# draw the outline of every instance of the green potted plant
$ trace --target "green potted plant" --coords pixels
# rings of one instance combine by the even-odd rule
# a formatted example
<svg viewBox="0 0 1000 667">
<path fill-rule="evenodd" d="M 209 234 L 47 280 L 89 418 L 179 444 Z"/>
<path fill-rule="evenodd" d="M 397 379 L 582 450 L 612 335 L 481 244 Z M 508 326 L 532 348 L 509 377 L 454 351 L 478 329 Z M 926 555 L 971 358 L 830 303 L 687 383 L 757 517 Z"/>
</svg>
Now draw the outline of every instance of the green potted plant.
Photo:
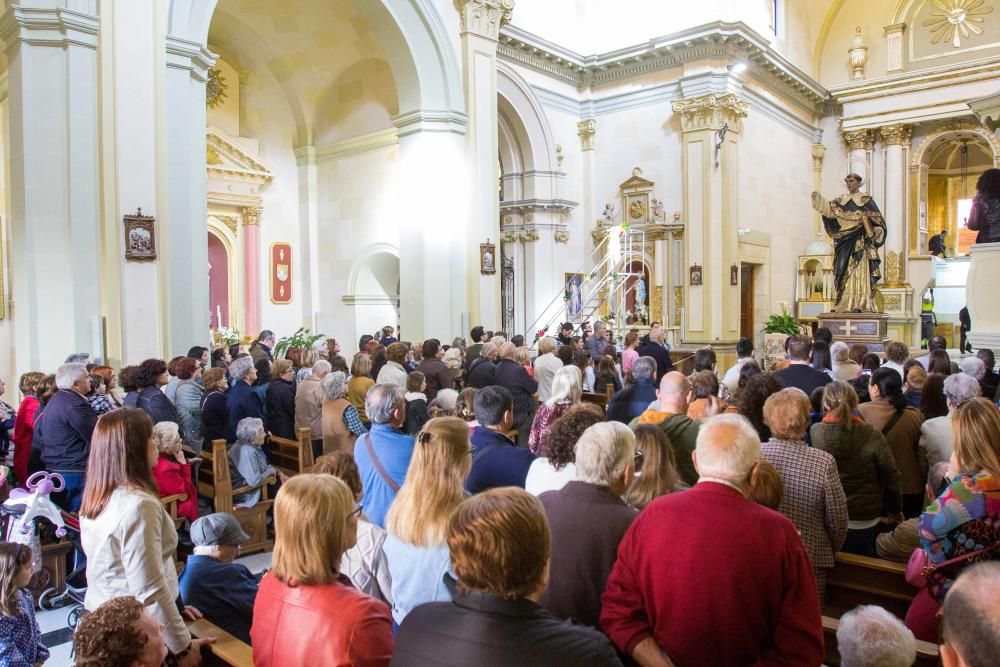
<svg viewBox="0 0 1000 667">
<path fill-rule="evenodd" d="M 301 358 L 303 351 L 311 348 L 318 341 L 325 338 L 325 334 L 312 334 L 308 328 L 300 327 L 295 333 L 290 336 L 280 338 L 275 345 L 274 352 L 274 357 L 279 358 L 282 356 L 292 361 L 296 367 L 301 367 Z"/>
<path fill-rule="evenodd" d="M 782 312 L 770 316 L 763 329 L 763 352 L 764 370 L 770 371 L 778 361 L 784 360 L 784 346 L 785 341 L 789 336 L 801 334 L 802 328 L 792 314 L 788 313 L 786 308 L 782 304 Z"/>
</svg>

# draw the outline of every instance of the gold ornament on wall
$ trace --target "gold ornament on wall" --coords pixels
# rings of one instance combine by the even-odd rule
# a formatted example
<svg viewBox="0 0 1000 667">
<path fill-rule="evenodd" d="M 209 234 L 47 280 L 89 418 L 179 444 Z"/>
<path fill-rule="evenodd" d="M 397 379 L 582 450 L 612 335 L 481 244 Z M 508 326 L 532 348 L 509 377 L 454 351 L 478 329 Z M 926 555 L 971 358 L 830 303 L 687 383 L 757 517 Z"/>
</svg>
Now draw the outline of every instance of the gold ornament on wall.
<svg viewBox="0 0 1000 667">
<path fill-rule="evenodd" d="M 924 20 L 922 25 L 930 29 L 931 35 L 931 43 L 935 45 L 942 41 L 950 42 L 954 48 L 961 47 L 961 37 L 967 38 L 971 35 L 982 35 L 984 31 L 978 24 L 982 24 L 985 20 L 982 16 L 993 12 L 993 7 L 984 0 L 933 0 L 934 9 L 931 10 L 931 18 Z"/>
<path fill-rule="evenodd" d="M 213 109 L 222 104 L 227 96 L 226 90 L 228 86 L 220 69 L 214 68 L 209 71 L 208 80 L 206 84 L 206 105 L 208 109 Z"/>
<path fill-rule="evenodd" d="M 897 285 L 900 280 L 900 275 L 899 254 L 893 251 L 887 251 L 885 259 L 886 268 L 885 273 L 885 280 L 888 285 Z"/>
</svg>

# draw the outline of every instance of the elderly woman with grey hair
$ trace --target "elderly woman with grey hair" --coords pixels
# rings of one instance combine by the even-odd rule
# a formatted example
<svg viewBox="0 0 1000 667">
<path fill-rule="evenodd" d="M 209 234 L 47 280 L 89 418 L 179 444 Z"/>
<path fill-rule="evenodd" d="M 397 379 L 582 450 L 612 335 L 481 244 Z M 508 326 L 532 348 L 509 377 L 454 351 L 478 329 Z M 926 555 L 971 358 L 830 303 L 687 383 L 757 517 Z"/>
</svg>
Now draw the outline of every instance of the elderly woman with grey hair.
<svg viewBox="0 0 1000 667">
<path fill-rule="evenodd" d="M 865 667 L 869 666 L 888 667 L 910 667 L 916 659 L 916 641 L 912 632 L 894 615 L 881 607 L 873 605 L 861 605 L 841 616 L 836 636 L 842 667 Z"/>
<path fill-rule="evenodd" d="M 231 468 L 232 484 L 234 488 L 246 486 L 254 488 L 250 491 L 233 496 L 234 504 L 238 506 L 251 507 L 261 499 L 260 487 L 271 478 L 277 477 L 281 482 L 287 481 L 287 476 L 270 465 L 262 448 L 267 436 L 262 419 L 257 418 L 243 418 L 236 427 L 236 442 L 230 447 L 228 455 Z"/>
<path fill-rule="evenodd" d="M 962 372 L 971 376 L 979 383 L 982 396 L 992 400 L 994 399 L 995 387 L 983 381 L 987 374 L 987 369 L 984 360 L 978 357 L 965 357 L 959 364 Z"/>
<path fill-rule="evenodd" d="M 237 439 L 236 428 L 242 419 L 251 418 L 263 419 L 263 406 L 257 393 L 253 391 L 252 385 L 257 380 L 257 372 L 252 358 L 248 356 L 236 359 L 230 364 L 229 373 L 233 383 L 227 393 L 228 422 L 226 432 L 226 440 L 231 443 Z"/>
<path fill-rule="evenodd" d="M 358 411 L 347 399 L 347 376 L 342 372 L 338 371 L 327 374 L 321 384 L 324 398 L 321 410 L 323 441 L 323 454 L 335 451 L 342 451 L 353 455 L 356 438 L 366 434 L 367 430 L 361 421 Z"/>
<path fill-rule="evenodd" d="M 830 352 L 832 363 L 832 368 L 834 379 L 847 382 L 856 378 L 861 369 L 861 365 L 849 358 L 849 346 L 842 341 L 836 341 L 830 347 Z"/>
<path fill-rule="evenodd" d="M 944 381 L 944 393 L 949 411 L 947 415 L 925 420 L 921 425 L 921 434 L 918 445 L 918 456 L 921 452 L 926 456 L 929 467 L 941 461 L 948 462 L 952 456 L 953 446 L 952 418 L 958 406 L 967 401 L 981 396 L 981 388 L 979 382 L 972 376 L 964 372 L 947 376 Z"/>
</svg>

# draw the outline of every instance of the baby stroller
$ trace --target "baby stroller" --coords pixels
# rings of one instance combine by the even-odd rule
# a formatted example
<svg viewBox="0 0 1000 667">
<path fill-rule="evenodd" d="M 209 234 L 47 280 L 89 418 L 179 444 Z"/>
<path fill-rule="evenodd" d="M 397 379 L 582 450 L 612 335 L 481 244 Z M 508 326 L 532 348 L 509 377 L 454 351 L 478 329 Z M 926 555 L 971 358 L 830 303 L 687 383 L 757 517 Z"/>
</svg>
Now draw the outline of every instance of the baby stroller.
<svg viewBox="0 0 1000 667">
<path fill-rule="evenodd" d="M 50 499 L 51 492 L 60 492 L 64 487 L 64 480 L 59 474 L 40 471 L 30 476 L 26 483 L 27 491 L 15 488 L 0 508 L 6 527 L 4 534 L 7 541 L 25 544 L 31 547 L 35 555 L 35 571 L 41 571 L 40 531 L 47 531 L 54 528 L 55 537 L 66 537 L 74 547 L 72 554 L 73 566 L 66 578 L 66 588 L 61 594 L 53 587 L 46 588 L 39 597 L 39 608 L 50 611 L 70 604 L 67 625 L 74 630 L 81 614 L 86 590 L 85 567 L 86 563 L 80 539 L 79 521 L 75 516 L 60 509 Z M 40 519 L 45 519 L 51 526 L 42 525 Z"/>
</svg>

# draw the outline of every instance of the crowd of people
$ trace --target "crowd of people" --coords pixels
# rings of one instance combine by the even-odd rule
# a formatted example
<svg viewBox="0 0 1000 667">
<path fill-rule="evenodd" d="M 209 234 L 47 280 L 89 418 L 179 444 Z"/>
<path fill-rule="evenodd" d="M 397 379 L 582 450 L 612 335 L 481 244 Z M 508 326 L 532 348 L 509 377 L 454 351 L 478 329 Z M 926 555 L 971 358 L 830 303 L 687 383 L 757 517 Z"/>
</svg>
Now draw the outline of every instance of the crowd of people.
<svg viewBox="0 0 1000 667">
<path fill-rule="evenodd" d="M 538 339 L 534 359 L 523 338 L 473 327 L 469 340 L 401 342 L 392 327 L 362 338 L 349 363 L 333 339 L 293 360 L 273 358 L 274 332 L 263 331 L 250 347 L 197 348 L 169 361 L 150 359 L 117 371 L 74 354 L 51 375 L 23 373 L 17 409 L 3 403 L 0 444 L 18 486 L 37 469 L 60 474 L 66 483 L 56 502 L 78 515 L 87 576 L 86 612 L 74 637 L 77 665 L 197 665 L 210 638 L 195 639 L 185 623 L 203 617 L 252 647 L 255 665 L 623 664 L 822 664 L 824 654 L 823 607 L 828 572 L 838 551 L 922 564 L 923 577 L 904 623 L 880 607 L 861 606 L 842 617 L 837 639 L 844 665 L 910 665 L 915 658 L 914 639 L 941 642 L 944 665 L 985 666 L 1000 653 L 1000 548 L 1000 416 L 995 359 L 988 349 L 952 363 L 942 339 L 931 339 L 929 355 L 912 358 L 906 345 L 890 343 L 882 355 L 833 339 L 828 330 L 787 338 L 785 359 L 769 367 L 755 357 L 752 340 L 739 340 L 736 363 L 723 371 L 711 347 L 695 351 L 688 376 L 676 369 L 661 325 L 616 337 L 600 322 Z M 265 486 L 274 494 L 272 567 L 260 580 L 236 559 L 249 537 L 232 514 L 214 513 L 198 493 L 196 470 L 203 447 L 225 438 L 235 487 L 250 488 L 233 499 L 237 506 L 255 506 Z M 38 665 L 47 658 L 25 587 L 30 575 L 30 548 L 4 543 L 0 545 L 0 664 Z M 269 462 L 269 437 L 295 439 L 299 428 L 310 428 L 315 465 L 310 472 L 288 477 Z M 182 493 L 179 530 L 159 498 Z M 187 558 L 178 576 L 178 548 Z"/>
</svg>

